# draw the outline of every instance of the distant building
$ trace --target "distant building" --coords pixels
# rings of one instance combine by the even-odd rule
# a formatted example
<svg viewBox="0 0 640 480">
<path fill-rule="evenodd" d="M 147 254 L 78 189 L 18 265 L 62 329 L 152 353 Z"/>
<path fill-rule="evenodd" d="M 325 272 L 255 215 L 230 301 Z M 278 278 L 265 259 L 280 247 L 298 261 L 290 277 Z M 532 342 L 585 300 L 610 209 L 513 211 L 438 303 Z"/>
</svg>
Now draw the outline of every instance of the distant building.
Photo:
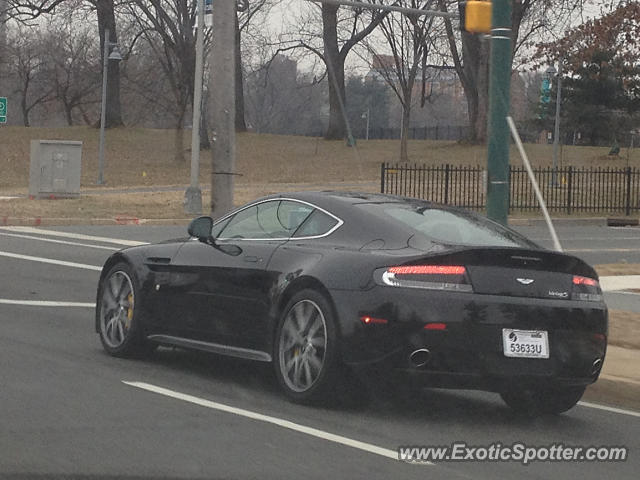
<svg viewBox="0 0 640 480">
<path fill-rule="evenodd" d="M 411 127 L 462 126 L 468 124 L 468 107 L 464 89 L 455 69 L 451 68 L 428 66 L 423 73 L 420 69 L 416 76 L 412 98 Z M 380 81 L 388 83 L 397 77 L 395 59 L 393 55 L 373 55 L 371 62 L 371 68 L 364 78 L 369 81 Z M 525 118 L 528 109 L 525 83 L 518 72 L 514 72 L 511 85 L 512 113 L 516 121 Z M 396 95 L 390 87 L 388 93 L 391 107 L 390 112 L 390 125 L 399 125 L 402 117 L 402 108 Z M 421 108 L 421 102 L 424 86 L 425 106 Z"/>
<path fill-rule="evenodd" d="M 291 58 L 281 54 L 276 54 L 268 65 L 269 72 L 273 72 L 274 77 L 285 81 L 287 85 L 291 83 L 295 84 L 297 80 L 297 61 Z"/>
<path fill-rule="evenodd" d="M 426 127 L 440 125 L 464 125 L 468 124 L 466 99 L 464 94 L 464 90 L 455 70 L 448 68 L 440 68 L 431 66 L 418 71 L 413 88 L 412 97 L 411 127 Z M 371 62 L 371 68 L 364 79 L 368 81 L 394 82 L 397 77 L 395 58 L 391 55 L 374 55 Z M 396 95 L 390 87 L 388 90 L 390 110 L 389 124 L 395 126 L 400 124 L 402 116 L 402 108 Z M 425 96 L 425 108 L 420 107 L 423 91 Z"/>
</svg>

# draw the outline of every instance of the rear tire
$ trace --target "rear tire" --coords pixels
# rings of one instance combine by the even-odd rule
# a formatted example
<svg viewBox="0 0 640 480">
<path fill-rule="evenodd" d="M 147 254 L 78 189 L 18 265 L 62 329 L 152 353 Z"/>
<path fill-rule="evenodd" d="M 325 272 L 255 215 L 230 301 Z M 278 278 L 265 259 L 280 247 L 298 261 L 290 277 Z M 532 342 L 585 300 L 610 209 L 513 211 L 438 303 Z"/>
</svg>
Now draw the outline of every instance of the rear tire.
<svg viewBox="0 0 640 480">
<path fill-rule="evenodd" d="M 530 416 L 536 416 L 542 414 L 561 414 L 573 408 L 583 396 L 586 387 L 582 386 L 578 387 L 554 387 L 542 386 L 538 388 L 532 387 L 513 388 L 500 394 L 505 403 L 516 412 Z"/>
<path fill-rule="evenodd" d="M 273 360 L 276 376 L 285 394 L 294 402 L 305 403 L 324 401 L 331 403 L 331 392 L 339 388 L 339 363 L 338 340 L 333 310 L 325 296 L 312 289 L 305 289 L 294 295 L 286 305 L 276 331 Z"/>
<path fill-rule="evenodd" d="M 99 286 L 96 310 L 99 337 L 105 351 L 115 357 L 143 357 L 149 355 L 155 349 L 157 345 L 146 340 L 142 323 L 143 309 L 139 299 L 139 282 L 131 266 L 121 261 L 113 266 L 103 278 Z"/>
</svg>

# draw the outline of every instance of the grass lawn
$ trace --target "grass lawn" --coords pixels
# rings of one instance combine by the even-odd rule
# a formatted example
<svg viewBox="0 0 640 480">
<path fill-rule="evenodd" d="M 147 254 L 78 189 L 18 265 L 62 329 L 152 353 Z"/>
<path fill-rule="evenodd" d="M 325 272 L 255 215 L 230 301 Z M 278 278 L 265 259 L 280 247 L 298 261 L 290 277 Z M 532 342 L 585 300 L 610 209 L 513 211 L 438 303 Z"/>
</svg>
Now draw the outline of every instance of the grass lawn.
<svg viewBox="0 0 640 480">
<path fill-rule="evenodd" d="M 359 140 L 356 148 L 347 147 L 343 141 L 326 141 L 318 138 L 295 136 L 263 135 L 247 133 L 238 135 L 237 148 L 237 180 L 238 184 L 263 183 L 298 183 L 354 181 L 361 180 L 378 181 L 381 162 L 398 160 L 399 140 Z M 106 131 L 105 178 L 109 187 L 140 185 L 162 185 L 185 184 L 189 182 L 190 152 L 185 150 L 183 163 L 174 161 L 174 130 L 131 128 L 119 128 Z M 88 127 L 49 128 L 4 127 L 0 128 L 0 191 L 5 192 L 26 189 L 28 183 L 30 139 L 63 139 L 83 141 L 82 186 L 93 187 L 97 176 L 97 165 L 99 130 Z M 474 165 L 486 163 L 486 147 L 482 145 L 469 145 L 445 141 L 417 141 L 409 141 L 409 155 L 412 162 L 439 165 L 444 163 Z M 564 147 L 562 157 L 563 165 L 586 166 L 626 166 L 626 150 L 618 157 L 609 157 L 607 147 Z M 551 165 L 552 146 L 531 144 L 526 147 L 534 165 Z M 201 154 L 201 182 L 209 182 L 211 153 L 204 150 Z M 633 151 L 630 157 L 631 166 L 640 166 L 640 151 Z M 520 161 L 516 151 L 512 149 L 511 162 L 518 165 Z M 190 131 L 186 130 L 185 145 L 190 145 Z"/>
<path fill-rule="evenodd" d="M 381 162 L 397 160 L 399 148 L 398 140 L 359 140 L 356 148 L 347 147 L 344 141 L 328 141 L 318 138 L 295 136 L 263 135 L 247 133 L 238 135 L 237 148 L 235 202 L 239 204 L 265 194 L 282 191 L 305 189 L 340 188 L 340 183 L 349 184 L 345 188 L 377 192 Z M 190 151 L 184 151 L 185 162 L 175 162 L 173 130 L 122 128 L 108 130 L 106 134 L 105 173 L 106 186 L 96 187 L 99 131 L 89 127 L 45 128 L 7 127 L 0 128 L 0 197 L 18 193 L 25 194 L 28 189 L 30 139 L 58 139 L 79 140 L 83 141 L 82 189 L 108 189 L 138 186 L 185 185 L 189 183 L 190 167 Z M 73 200 L 30 200 L 24 199 L 0 200 L 0 217 L 110 218 L 125 215 L 141 218 L 184 218 L 182 192 L 168 192 L 103 196 L 85 195 Z M 444 141 L 417 141 L 409 141 L 409 156 L 413 163 L 438 165 L 445 164 L 482 165 L 486 163 L 486 146 Z M 626 166 L 626 149 L 618 159 L 608 156 L 608 147 L 564 147 L 562 157 L 563 165 L 586 166 Z M 530 145 L 526 147 L 534 165 L 551 165 L 552 145 Z M 210 184 L 211 164 L 211 151 L 201 151 L 201 185 Z M 640 166 L 640 152 L 633 151 L 630 158 L 630 166 Z M 520 158 L 512 148 L 511 163 L 520 164 Z M 190 145 L 190 131 L 185 131 L 185 145 Z M 209 204 L 205 194 L 203 205 Z"/>
</svg>

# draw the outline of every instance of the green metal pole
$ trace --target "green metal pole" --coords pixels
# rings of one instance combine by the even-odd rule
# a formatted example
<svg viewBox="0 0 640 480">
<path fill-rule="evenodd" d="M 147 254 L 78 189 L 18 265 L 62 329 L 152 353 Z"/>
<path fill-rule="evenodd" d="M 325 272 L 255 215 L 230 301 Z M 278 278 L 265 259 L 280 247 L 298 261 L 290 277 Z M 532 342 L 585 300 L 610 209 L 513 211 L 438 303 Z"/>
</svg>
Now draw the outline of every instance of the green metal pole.
<svg viewBox="0 0 640 480">
<path fill-rule="evenodd" d="M 506 118 L 509 114 L 510 98 L 511 62 L 511 0 L 493 0 L 490 63 L 489 98 L 488 153 L 487 212 L 489 218 L 506 225 L 509 205 L 509 144 L 510 134 Z"/>
</svg>

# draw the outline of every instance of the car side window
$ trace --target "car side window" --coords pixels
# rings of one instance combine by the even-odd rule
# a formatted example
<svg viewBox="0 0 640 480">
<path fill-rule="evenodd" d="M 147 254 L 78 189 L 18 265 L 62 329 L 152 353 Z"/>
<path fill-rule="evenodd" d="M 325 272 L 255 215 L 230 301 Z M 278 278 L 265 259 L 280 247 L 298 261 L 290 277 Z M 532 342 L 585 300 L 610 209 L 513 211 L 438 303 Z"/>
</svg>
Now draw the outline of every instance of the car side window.
<svg viewBox="0 0 640 480">
<path fill-rule="evenodd" d="M 280 202 L 277 213 L 278 217 L 278 223 L 286 228 L 289 236 L 294 233 L 307 218 L 311 214 L 314 209 L 313 207 L 302 203 L 285 200 Z"/>
<path fill-rule="evenodd" d="M 309 215 L 312 211 L 312 207 L 296 202 L 275 200 L 261 203 L 247 208 L 235 214 L 222 229 L 219 234 L 219 238 L 265 239 L 274 238 L 289 238 L 292 234 Z"/>
<path fill-rule="evenodd" d="M 332 229 L 339 221 L 316 208 L 306 219 L 302 225 L 298 229 L 293 236 L 293 238 L 308 237 L 324 235 Z"/>
</svg>

